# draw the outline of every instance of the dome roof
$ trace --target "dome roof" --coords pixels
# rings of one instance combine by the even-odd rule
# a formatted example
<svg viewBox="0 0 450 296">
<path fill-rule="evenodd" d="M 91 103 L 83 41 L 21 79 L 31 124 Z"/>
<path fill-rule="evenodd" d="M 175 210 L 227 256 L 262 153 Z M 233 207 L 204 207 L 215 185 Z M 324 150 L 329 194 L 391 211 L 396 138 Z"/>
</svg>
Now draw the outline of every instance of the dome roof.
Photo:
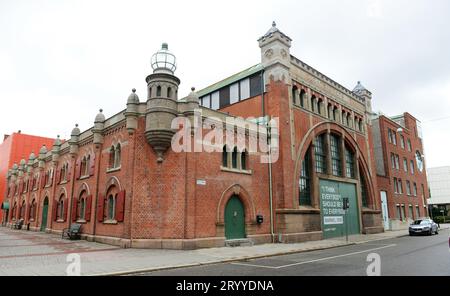
<svg viewBox="0 0 450 296">
<path fill-rule="evenodd" d="M 176 65 L 176 59 L 175 55 L 168 50 L 168 45 L 167 43 L 163 43 L 161 49 L 154 54 L 151 58 L 151 65 L 154 71 L 154 73 L 165 72 L 171 74 L 175 72 L 177 66 Z"/>
<path fill-rule="evenodd" d="M 31 152 L 29 156 L 29 161 L 33 161 L 36 157 L 34 153 L 35 152 Z"/>
<path fill-rule="evenodd" d="M 60 146 L 61 144 L 60 135 L 57 135 L 57 137 L 54 142 L 53 146 Z"/>
<path fill-rule="evenodd" d="M 127 104 L 139 104 L 139 98 L 137 94 L 136 93 L 136 89 L 134 88 L 133 87 L 132 92 L 129 96 L 127 102 Z"/>
<path fill-rule="evenodd" d="M 46 146 L 44 145 L 43 145 L 40 150 L 39 153 L 42 154 L 46 154 L 48 151 Z"/>
<path fill-rule="evenodd" d="M 78 124 L 75 124 L 75 126 L 72 131 L 71 134 L 71 136 L 79 136 L 80 134 L 81 133 L 79 127 L 78 129 Z"/>
<path fill-rule="evenodd" d="M 102 114 L 103 110 L 101 109 L 100 109 L 98 114 L 96 115 L 95 120 L 94 122 L 97 123 L 101 122 L 99 123 L 101 123 L 105 121 L 105 117 L 103 113 Z"/>
</svg>

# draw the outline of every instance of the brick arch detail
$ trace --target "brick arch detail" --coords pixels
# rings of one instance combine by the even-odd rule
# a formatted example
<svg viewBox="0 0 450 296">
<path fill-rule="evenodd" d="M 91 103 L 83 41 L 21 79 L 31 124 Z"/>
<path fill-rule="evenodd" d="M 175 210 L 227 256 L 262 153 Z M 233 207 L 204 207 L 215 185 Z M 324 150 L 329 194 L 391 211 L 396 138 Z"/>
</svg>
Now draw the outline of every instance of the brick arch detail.
<svg viewBox="0 0 450 296">
<path fill-rule="evenodd" d="M 253 199 L 249 193 L 242 186 L 238 184 L 233 184 L 224 191 L 221 196 L 218 203 L 217 212 L 217 221 L 216 219 L 217 224 L 224 224 L 224 219 L 225 209 L 226 205 L 231 197 L 235 195 L 239 197 L 244 206 L 245 216 L 245 222 L 249 223 L 256 220 L 256 212 Z"/>
<path fill-rule="evenodd" d="M 79 187 L 77 191 L 77 196 L 76 194 L 75 200 L 76 198 L 77 200 L 84 189 L 87 193 L 88 196 L 90 194 L 90 190 L 89 185 L 85 182 L 83 182 Z"/>
<path fill-rule="evenodd" d="M 306 134 L 303 138 L 297 151 L 295 163 L 295 167 L 293 177 L 294 177 L 293 184 L 298 184 L 298 182 L 300 171 L 300 164 L 303 157 L 312 142 L 316 136 L 328 131 L 337 133 L 343 135 L 345 135 L 345 139 L 350 146 L 356 151 L 358 152 L 359 157 L 357 160 L 357 165 L 360 165 L 363 171 L 361 172 L 365 176 L 369 193 L 369 200 L 374 208 L 376 206 L 375 201 L 375 191 L 373 182 L 369 170 L 369 166 L 367 161 L 364 155 L 354 139 L 350 133 L 344 128 L 335 123 L 329 121 L 325 121 L 317 124 L 312 127 Z M 297 199 L 298 187 L 293 185 L 293 205 L 297 205 L 298 203 Z"/>
<path fill-rule="evenodd" d="M 108 191 L 112 186 L 116 186 L 118 190 L 119 191 L 123 190 L 123 189 L 120 182 L 118 178 L 114 176 L 113 176 L 109 178 L 108 182 L 107 182 L 103 193 L 106 195 Z"/>
</svg>

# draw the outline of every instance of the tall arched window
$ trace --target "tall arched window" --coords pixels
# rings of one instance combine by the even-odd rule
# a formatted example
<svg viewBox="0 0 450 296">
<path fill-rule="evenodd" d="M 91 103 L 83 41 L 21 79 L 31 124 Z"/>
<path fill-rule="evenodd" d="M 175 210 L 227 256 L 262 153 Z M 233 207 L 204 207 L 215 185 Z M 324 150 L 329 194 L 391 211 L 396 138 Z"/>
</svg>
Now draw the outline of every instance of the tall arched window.
<svg viewBox="0 0 450 296">
<path fill-rule="evenodd" d="M 31 220 L 35 220 L 36 214 L 36 201 L 37 200 L 33 199 L 30 206 L 29 215 L 28 219 Z"/>
<path fill-rule="evenodd" d="M 64 195 L 61 195 L 61 196 L 58 202 L 57 215 L 58 220 L 63 220 L 64 218 Z"/>
<path fill-rule="evenodd" d="M 107 202 L 107 219 L 110 220 L 114 220 L 115 218 L 115 212 L 116 196 L 111 193 L 111 194 L 108 195 Z"/>
<path fill-rule="evenodd" d="M 300 93 L 300 105 L 301 107 L 305 107 L 306 101 L 306 92 L 302 89 Z"/>
<path fill-rule="evenodd" d="M 316 172 L 321 173 L 326 173 L 326 156 L 324 139 L 325 135 L 323 134 L 318 136 L 317 136 L 315 140 L 314 150 L 315 156 L 315 166 Z"/>
<path fill-rule="evenodd" d="M 86 204 L 86 200 L 87 194 L 85 190 L 83 190 L 80 195 L 79 197 L 78 214 L 78 219 L 83 220 L 85 220 Z"/>
<path fill-rule="evenodd" d="M 81 162 L 80 173 L 81 176 L 85 176 L 86 169 L 87 165 L 87 160 L 85 156 L 84 156 Z"/>
<path fill-rule="evenodd" d="M 300 205 L 311 205 L 311 165 L 310 152 L 311 154 L 310 147 L 305 154 L 305 155 L 302 161 L 301 171 L 299 183 L 300 196 L 299 201 Z"/>
<path fill-rule="evenodd" d="M 294 105 L 297 105 L 298 103 L 297 97 L 298 95 L 298 90 L 297 86 L 294 85 L 292 88 L 292 101 Z"/>
<path fill-rule="evenodd" d="M 90 161 L 91 159 L 89 154 L 86 159 L 86 161 L 85 168 L 83 172 L 84 172 L 84 176 L 88 176 L 89 175 Z"/>
<path fill-rule="evenodd" d="M 241 168 L 242 170 L 246 170 L 247 168 L 247 151 L 244 149 L 241 154 Z"/>
<path fill-rule="evenodd" d="M 342 168 L 341 155 L 340 138 L 337 136 L 332 134 L 331 136 L 330 134 L 330 145 L 332 170 L 332 174 L 336 176 L 342 176 Z"/>
<path fill-rule="evenodd" d="M 346 145 L 345 147 L 345 152 L 346 170 L 346 177 L 351 178 L 355 178 L 354 155 L 353 151 L 351 151 Z"/>
<path fill-rule="evenodd" d="M 237 164 L 238 154 L 237 147 L 234 147 L 232 154 L 232 168 L 237 168 Z"/>
<path fill-rule="evenodd" d="M 228 155 L 227 146 L 225 146 L 227 145 L 223 146 L 222 159 L 222 166 L 224 167 L 228 167 Z"/>
<path fill-rule="evenodd" d="M 111 146 L 109 153 L 109 168 L 114 168 L 115 162 L 114 163 L 115 159 L 115 147 L 113 146 Z"/>
<path fill-rule="evenodd" d="M 322 113 L 322 106 L 323 102 L 322 104 L 322 99 L 319 99 L 317 102 L 317 113 L 321 115 Z"/>
<path fill-rule="evenodd" d="M 311 101 L 311 111 L 314 112 L 316 111 L 316 97 L 313 95 L 311 98 L 310 103 Z"/>
<path fill-rule="evenodd" d="M 25 213 L 26 205 L 25 201 L 23 201 L 20 209 L 20 217 L 18 218 L 23 219 L 25 218 Z"/>
<path fill-rule="evenodd" d="M 367 184 L 363 173 L 362 172 L 361 167 L 360 169 L 360 188 L 361 192 L 362 204 L 363 207 L 367 207 L 369 206 L 368 197 Z"/>
<path fill-rule="evenodd" d="M 115 159 L 114 164 L 115 162 L 115 168 L 117 168 L 121 166 L 121 147 L 120 143 L 118 144 L 117 145 L 115 151 Z"/>
</svg>

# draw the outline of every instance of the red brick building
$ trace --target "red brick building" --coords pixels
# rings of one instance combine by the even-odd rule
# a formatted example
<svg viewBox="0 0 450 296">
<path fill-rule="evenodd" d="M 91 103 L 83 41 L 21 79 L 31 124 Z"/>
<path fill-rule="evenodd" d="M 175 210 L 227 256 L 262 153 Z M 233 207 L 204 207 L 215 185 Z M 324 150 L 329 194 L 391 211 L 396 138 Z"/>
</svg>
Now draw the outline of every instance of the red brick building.
<svg viewBox="0 0 450 296">
<path fill-rule="evenodd" d="M 428 216 L 427 204 L 426 201 L 429 197 L 428 183 L 425 166 L 424 151 L 421 132 L 420 122 L 409 113 L 405 113 L 402 115 L 393 117 L 379 116 L 373 120 L 373 124 L 378 185 L 379 195 L 380 193 L 383 209 L 383 218 L 385 225 L 385 229 L 398 229 L 407 228 L 411 221 L 420 217 Z"/>
<path fill-rule="evenodd" d="M 27 165 L 13 169 L 8 177 L 9 188 L 19 188 L 7 197 L 12 209 L 9 222 L 22 218 L 35 230 L 60 232 L 72 223 L 82 223 L 83 238 L 129 247 L 168 248 L 193 248 L 219 246 L 226 244 L 303 241 L 344 235 L 344 213 L 348 217 L 350 233 L 372 233 L 382 231 L 380 203 L 378 197 L 371 120 L 371 93 L 360 84 L 351 91 L 290 54 L 291 39 L 274 26 L 258 40 L 261 51 L 261 63 L 179 100 L 177 96 L 180 81 L 174 74 L 177 63 L 165 44 L 152 58 L 153 74 L 147 75 L 147 100 L 141 103 L 134 90 L 128 99 L 126 109 L 107 119 L 100 110 L 93 127 L 83 132 L 76 126 L 69 141 L 63 144 L 57 141 L 50 150 L 42 148 L 37 158 L 31 157 Z M 220 134 L 201 151 L 196 150 L 199 131 L 206 137 L 223 129 L 234 135 L 243 134 L 243 145 L 226 142 L 225 135 Z M 177 136 L 183 129 L 187 131 L 184 138 L 188 143 L 185 150 L 177 151 L 173 144 L 179 140 Z M 269 151 L 251 149 L 251 144 L 256 140 L 266 143 L 268 137 L 273 145 Z M 244 117 L 244 128 L 232 126 L 226 120 Z M 345 213 L 342 208 L 344 198 L 349 199 L 350 209 Z M 278 125 L 265 128 L 270 119 L 278 119 Z M 184 120 L 182 125 L 174 124 L 175 120 Z M 216 152 L 204 151 L 216 147 Z"/>
<path fill-rule="evenodd" d="M 3 141 L 0 145 L 0 204 L 2 204 L 2 211 L 0 211 L 0 218 L 3 223 L 3 214 L 9 210 L 9 204 L 3 204 L 3 199 L 6 193 L 6 181 L 8 170 L 14 166 L 19 164 L 21 160 L 27 157 L 31 152 L 36 151 L 36 152 L 44 145 L 50 148 L 53 143 L 54 139 L 24 134 L 19 131 L 10 135 L 5 135 Z"/>
</svg>

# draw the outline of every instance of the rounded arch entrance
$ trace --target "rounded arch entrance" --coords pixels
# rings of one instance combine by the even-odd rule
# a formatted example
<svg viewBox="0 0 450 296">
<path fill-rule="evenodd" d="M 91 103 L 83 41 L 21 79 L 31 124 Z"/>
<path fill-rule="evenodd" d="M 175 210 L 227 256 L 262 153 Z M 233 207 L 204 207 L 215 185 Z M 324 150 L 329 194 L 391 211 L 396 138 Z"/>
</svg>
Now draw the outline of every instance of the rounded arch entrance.
<svg viewBox="0 0 450 296">
<path fill-rule="evenodd" d="M 47 226 L 48 216 L 49 199 L 48 196 L 45 196 L 44 200 L 43 200 L 41 216 L 41 224 L 40 231 L 45 231 Z"/>
</svg>

